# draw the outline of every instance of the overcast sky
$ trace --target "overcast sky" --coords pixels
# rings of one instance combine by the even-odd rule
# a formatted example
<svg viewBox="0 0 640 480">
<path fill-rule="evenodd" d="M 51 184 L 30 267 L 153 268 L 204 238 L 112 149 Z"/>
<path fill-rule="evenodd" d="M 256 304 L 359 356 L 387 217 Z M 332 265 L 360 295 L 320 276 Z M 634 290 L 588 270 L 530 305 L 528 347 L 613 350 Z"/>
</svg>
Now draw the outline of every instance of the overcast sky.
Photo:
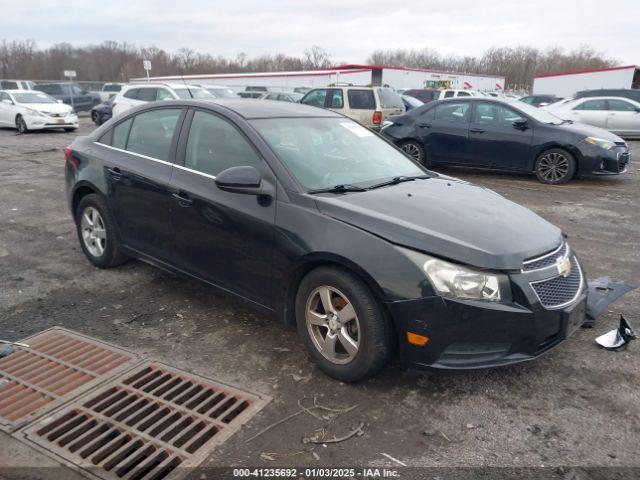
<svg viewBox="0 0 640 480">
<path fill-rule="evenodd" d="M 155 45 L 173 52 L 184 46 L 205 53 L 230 57 L 244 51 L 251 56 L 267 53 L 282 53 L 298 56 L 309 46 L 318 45 L 330 52 L 335 62 L 362 63 L 375 49 L 416 48 L 429 47 L 443 54 L 476 55 L 493 46 L 529 45 L 539 48 L 558 46 L 571 49 L 585 43 L 625 64 L 640 64 L 640 0 L 533 0 L 439 1 L 419 0 L 393 1 L 365 0 L 267 1 L 245 0 L 208 1 L 202 0 L 101 0 L 84 0 L 26 1 L 0 0 L 2 23 L 0 38 L 15 40 L 34 39 L 42 48 L 63 41 L 79 45 L 107 40 L 124 41 L 141 46 Z"/>
</svg>

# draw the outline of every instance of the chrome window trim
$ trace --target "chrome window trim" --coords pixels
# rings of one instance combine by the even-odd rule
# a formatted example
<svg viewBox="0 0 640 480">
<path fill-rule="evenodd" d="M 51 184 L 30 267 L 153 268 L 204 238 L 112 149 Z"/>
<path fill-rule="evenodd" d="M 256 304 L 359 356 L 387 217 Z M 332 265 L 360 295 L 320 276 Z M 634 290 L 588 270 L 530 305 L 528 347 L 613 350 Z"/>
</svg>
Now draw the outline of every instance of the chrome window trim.
<svg viewBox="0 0 640 480">
<path fill-rule="evenodd" d="M 572 252 L 570 247 L 567 243 L 563 241 L 557 248 L 552 251 L 548 253 L 535 258 L 530 259 L 523 262 L 523 268 L 521 269 L 521 273 L 526 274 L 554 268 L 555 264 L 548 266 L 536 269 L 530 270 L 526 270 L 524 267 L 525 265 L 533 263 L 554 255 L 558 253 L 566 244 L 567 250 L 566 255 L 563 256 L 563 258 L 568 258 Z"/>
<path fill-rule="evenodd" d="M 134 152 L 122 149 L 101 143 L 95 140 L 93 143 L 110 149 L 118 152 L 130 154 L 138 157 L 168 165 L 189 172 L 215 180 L 216 176 L 212 175 L 192 169 L 170 162 L 141 154 Z"/>
<path fill-rule="evenodd" d="M 570 300 L 562 304 L 557 305 L 550 307 L 544 306 L 533 285 L 545 282 L 553 279 L 558 277 L 560 275 L 550 278 L 533 282 L 530 282 L 533 292 L 543 308 L 547 310 L 554 310 L 561 309 L 575 302 L 582 293 L 584 286 L 584 276 L 579 263 L 575 255 L 572 256 L 572 260 L 575 264 L 579 272 L 580 278 L 580 283 L 575 296 Z"/>
</svg>

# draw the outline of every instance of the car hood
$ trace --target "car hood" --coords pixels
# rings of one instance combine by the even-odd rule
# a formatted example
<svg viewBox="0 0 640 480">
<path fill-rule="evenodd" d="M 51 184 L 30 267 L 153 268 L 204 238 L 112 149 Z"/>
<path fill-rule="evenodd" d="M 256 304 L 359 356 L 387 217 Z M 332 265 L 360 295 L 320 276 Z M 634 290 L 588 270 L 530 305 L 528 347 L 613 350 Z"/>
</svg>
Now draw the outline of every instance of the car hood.
<svg viewBox="0 0 640 480">
<path fill-rule="evenodd" d="M 436 177 L 428 179 L 412 181 L 368 191 L 337 195 L 325 194 L 315 196 L 319 210 L 326 215 L 352 225 L 396 244 L 480 268 L 507 270 L 522 268 L 524 260 L 549 251 L 558 246 L 562 238 L 561 230 L 540 217 L 528 209 L 510 201 L 490 190 L 448 177 Z"/>
<path fill-rule="evenodd" d="M 561 130 L 585 137 L 592 136 L 615 142 L 619 142 L 623 141 L 621 138 L 607 130 L 597 127 L 577 122 L 572 123 L 567 123 L 553 126 Z M 568 115 L 563 115 L 561 111 L 552 111 L 551 113 L 564 119 L 569 119 Z"/>
<path fill-rule="evenodd" d="M 47 103 L 43 104 L 21 104 L 21 106 L 42 112 L 55 113 L 59 114 L 60 113 L 67 113 L 71 111 L 71 107 L 69 105 L 58 103 Z"/>
</svg>

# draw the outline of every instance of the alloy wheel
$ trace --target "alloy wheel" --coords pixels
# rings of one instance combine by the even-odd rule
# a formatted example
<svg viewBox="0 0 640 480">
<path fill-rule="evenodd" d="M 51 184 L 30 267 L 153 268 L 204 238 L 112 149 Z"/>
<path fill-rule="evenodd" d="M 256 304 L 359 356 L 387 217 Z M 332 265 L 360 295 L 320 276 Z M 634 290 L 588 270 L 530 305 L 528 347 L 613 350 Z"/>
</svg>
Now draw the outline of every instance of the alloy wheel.
<svg viewBox="0 0 640 480">
<path fill-rule="evenodd" d="M 23 118 L 22 117 L 18 117 L 16 121 L 16 125 L 18 132 L 22 134 L 27 132 L 27 127 L 25 122 Z"/>
<path fill-rule="evenodd" d="M 565 178 L 569 171 L 570 166 L 567 157 L 561 153 L 557 152 L 549 152 L 539 159 L 538 170 L 541 177 L 548 182 L 555 183 Z"/>
<path fill-rule="evenodd" d="M 101 257 L 105 251 L 107 239 L 105 225 L 103 219 L 98 210 L 92 207 L 87 207 L 83 212 L 81 219 L 81 229 L 83 242 L 86 248 L 93 257 Z"/>
<path fill-rule="evenodd" d="M 352 361 L 357 354 L 360 344 L 360 325 L 353 305 L 345 295 L 334 287 L 323 285 L 313 290 L 307 299 L 305 314 L 307 328 L 316 349 L 329 361 L 336 364 L 346 364 Z"/>
<path fill-rule="evenodd" d="M 403 145 L 402 145 L 401 149 L 408 155 L 415 160 L 419 162 L 423 161 L 422 160 L 421 150 L 420 150 L 419 146 L 414 143 L 407 143 Z"/>
</svg>

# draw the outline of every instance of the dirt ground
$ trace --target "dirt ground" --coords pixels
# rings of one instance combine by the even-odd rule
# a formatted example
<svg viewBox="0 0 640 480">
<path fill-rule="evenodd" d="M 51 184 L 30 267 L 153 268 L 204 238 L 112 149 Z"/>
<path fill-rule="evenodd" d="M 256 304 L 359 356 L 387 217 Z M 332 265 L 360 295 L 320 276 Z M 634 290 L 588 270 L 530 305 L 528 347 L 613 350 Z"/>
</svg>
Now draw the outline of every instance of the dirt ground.
<svg viewBox="0 0 640 480">
<path fill-rule="evenodd" d="M 325 377 L 309 360 L 293 327 L 284 326 L 205 285 L 176 277 L 134 260 L 114 270 L 97 270 L 86 260 L 80 249 L 64 195 L 62 150 L 77 134 L 56 132 L 16 135 L 14 130 L 0 129 L 0 338 L 16 340 L 57 324 L 119 345 L 194 372 L 266 394 L 274 398 L 265 409 L 207 458 L 205 465 L 242 466 L 397 466 L 385 453 L 410 466 L 507 466 L 511 467 L 572 466 L 640 466 L 640 341 L 619 354 L 601 350 L 593 343 L 596 336 L 616 326 L 620 312 L 640 327 L 640 289 L 627 294 L 599 318 L 594 329 L 580 329 L 572 338 L 536 361 L 516 366 L 456 376 L 423 376 L 405 373 L 394 361 L 376 379 L 350 386 Z M 565 230 L 590 279 L 607 275 L 640 285 L 640 167 L 633 160 L 628 174 L 617 177 L 578 180 L 560 188 L 541 185 L 532 176 L 452 170 L 445 172 L 490 188 L 526 206 Z M 314 395 L 318 403 L 332 407 L 358 406 L 332 420 L 301 414 L 246 444 L 246 440 L 272 423 L 300 409 L 299 402 L 312 403 Z M 363 421 L 365 434 L 331 446 L 305 444 L 300 440 L 325 427 L 327 438 L 343 435 Z M 0 431 L 0 451 L 22 448 Z M 81 135 L 94 129 L 86 117 L 82 119 Z M 640 142 L 629 142 L 639 157 Z M 564 476 L 567 470 L 560 468 L 556 475 Z"/>
</svg>

